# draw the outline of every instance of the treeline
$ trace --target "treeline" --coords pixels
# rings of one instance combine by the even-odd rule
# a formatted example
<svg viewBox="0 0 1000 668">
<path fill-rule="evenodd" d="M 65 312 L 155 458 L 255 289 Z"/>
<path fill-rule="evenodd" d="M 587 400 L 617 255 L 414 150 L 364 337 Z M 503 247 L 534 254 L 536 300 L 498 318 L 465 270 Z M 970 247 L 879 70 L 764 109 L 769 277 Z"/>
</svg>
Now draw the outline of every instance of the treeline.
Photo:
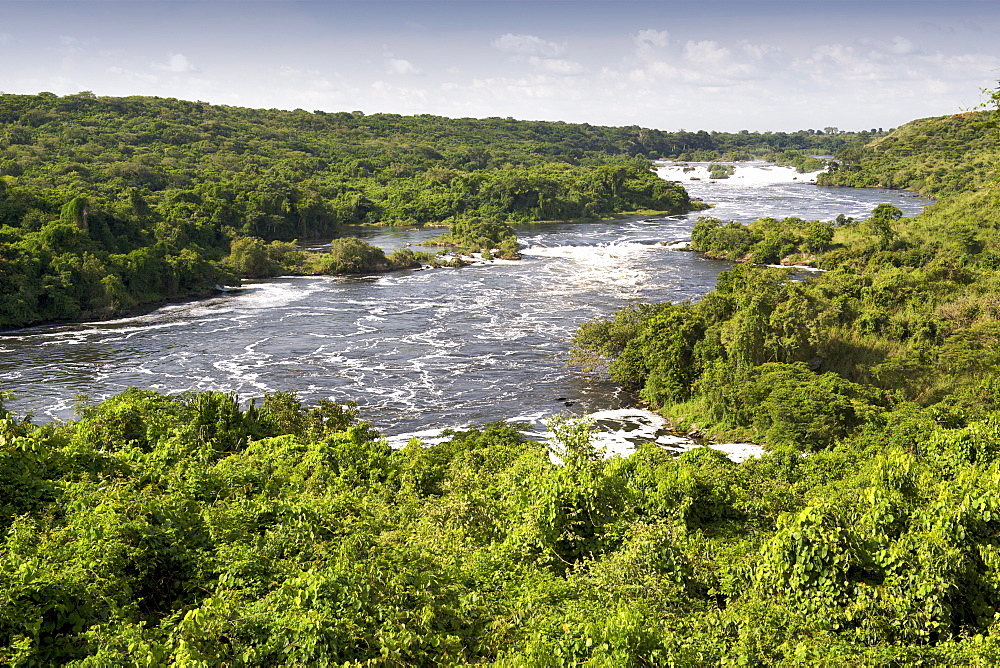
<svg viewBox="0 0 1000 668">
<path fill-rule="evenodd" d="M 940 195 L 953 194 L 978 188 L 986 182 L 995 168 L 997 138 L 985 131 L 991 113 L 983 111 L 916 120 L 906 124 L 887 136 L 863 145 L 848 146 L 838 152 L 827 173 L 818 175 L 817 182 L 821 185 L 915 190 L 925 195 Z"/>
<path fill-rule="evenodd" d="M 406 266 L 415 259 L 302 262 L 278 245 L 261 250 L 260 243 L 339 236 L 342 226 L 356 224 L 419 225 L 437 223 L 459 226 L 452 242 L 466 248 L 488 240 L 500 244 L 487 230 L 524 220 L 591 219 L 633 209 L 681 213 L 694 207 L 682 187 L 659 179 L 631 140 L 632 130 L 548 123 L 378 115 L 244 109 L 155 98 L 99 98 L 83 93 L 76 95 L 0 95 L 0 327 L 117 314 L 144 303 L 201 293 L 244 277 L 275 275 L 284 271 L 327 271 L 339 266 L 372 268 Z M 501 253 L 516 257 L 517 241 L 508 239 Z"/>
<path fill-rule="evenodd" d="M 35 96 L 0 94 L 0 174 L 23 178 L 25 184 L 43 188 L 97 186 L 114 195 L 128 184 L 155 192 L 185 189 L 202 182 L 221 183 L 238 171 L 250 182 L 273 183 L 274 189 L 257 189 L 277 196 L 282 186 L 315 180 L 328 189 L 315 194 L 326 200 L 336 196 L 340 187 L 359 177 L 374 177 L 376 183 L 422 175 L 433 167 L 461 172 L 500 168 L 507 164 L 524 166 L 558 163 L 578 165 L 606 164 L 608 156 L 679 159 L 692 152 L 760 152 L 805 151 L 832 154 L 849 144 L 864 143 L 873 134 L 813 131 L 750 133 L 664 131 L 633 126 L 615 127 L 495 118 L 451 119 L 426 115 L 414 116 L 249 109 L 149 97 L 110 98 L 84 93 L 59 97 L 45 92 Z"/>
</svg>

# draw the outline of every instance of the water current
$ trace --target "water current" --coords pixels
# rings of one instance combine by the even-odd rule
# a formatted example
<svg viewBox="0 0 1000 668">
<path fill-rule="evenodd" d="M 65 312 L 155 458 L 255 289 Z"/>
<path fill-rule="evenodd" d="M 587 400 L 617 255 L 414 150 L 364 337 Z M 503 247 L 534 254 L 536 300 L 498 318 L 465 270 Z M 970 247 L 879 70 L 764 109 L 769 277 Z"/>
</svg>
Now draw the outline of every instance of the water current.
<svg viewBox="0 0 1000 668">
<path fill-rule="evenodd" d="M 544 417 L 564 412 L 593 415 L 610 449 L 627 450 L 640 438 L 657 438 L 662 444 L 683 448 L 682 439 L 670 438 L 654 415 L 634 408 L 634 398 L 605 381 L 585 377 L 565 366 L 571 335 L 584 320 L 611 314 L 629 303 L 696 300 L 709 291 L 728 264 L 677 250 L 701 214 L 747 222 L 766 216 L 829 220 L 840 214 L 861 218 L 881 202 L 891 202 L 911 216 L 928 203 L 925 199 L 890 191 L 816 187 L 807 183 L 811 176 L 761 163 L 739 163 L 732 178 L 711 182 L 705 165 L 661 166 L 660 176 L 682 182 L 691 194 L 715 205 L 712 211 L 665 217 L 632 216 L 599 223 L 526 225 L 518 227 L 524 260 L 483 262 L 458 269 L 424 269 L 361 277 L 288 277 L 247 283 L 242 289 L 204 300 L 164 306 L 144 315 L 97 323 L 35 327 L 0 335 L 0 388 L 16 394 L 9 407 L 23 414 L 33 411 L 36 421 L 71 418 L 77 392 L 99 401 L 132 386 L 168 393 L 197 390 L 236 392 L 243 401 L 274 391 L 296 391 L 306 405 L 320 398 L 359 402 L 363 417 L 397 444 L 416 434 L 431 443 L 442 427 L 459 428 L 508 418 L 541 428 Z M 357 228 L 345 232 L 391 251 L 441 234 L 440 229 Z"/>
</svg>

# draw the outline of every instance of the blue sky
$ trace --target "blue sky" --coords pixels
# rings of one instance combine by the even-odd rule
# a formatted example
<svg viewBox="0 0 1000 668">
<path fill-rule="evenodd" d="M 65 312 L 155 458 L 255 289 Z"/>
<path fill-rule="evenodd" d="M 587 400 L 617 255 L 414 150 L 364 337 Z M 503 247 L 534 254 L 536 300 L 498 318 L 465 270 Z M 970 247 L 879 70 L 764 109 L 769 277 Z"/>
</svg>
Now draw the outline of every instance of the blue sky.
<svg viewBox="0 0 1000 668">
<path fill-rule="evenodd" d="M 792 130 L 833 126 L 843 129 L 891 128 L 914 118 L 955 113 L 979 104 L 981 88 L 995 86 L 1000 72 L 1000 3 L 992 0 L 829 2 L 602 1 L 560 0 L 496 0 L 364 2 L 93 0 L 0 2 L 0 92 L 19 93 L 92 91 L 99 95 L 153 95 L 244 106 L 485 117 L 494 116 L 694 130 Z"/>
</svg>

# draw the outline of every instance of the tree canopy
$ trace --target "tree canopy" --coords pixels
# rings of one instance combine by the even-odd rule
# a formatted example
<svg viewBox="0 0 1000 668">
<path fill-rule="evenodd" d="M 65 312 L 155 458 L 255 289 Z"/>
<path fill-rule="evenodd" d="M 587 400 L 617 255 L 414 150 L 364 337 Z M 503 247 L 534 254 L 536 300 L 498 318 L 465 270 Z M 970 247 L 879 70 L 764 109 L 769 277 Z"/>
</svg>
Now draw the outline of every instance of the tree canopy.
<svg viewBox="0 0 1000 668">
<path fill-rule="evenodd" d="M 649 157 L 661 150 L 639 129 L 519 121 L 246 109 L 161 98 L 0 94 L 0 328 L 47 321 L 110 316 L 144 303 L 201 293 L 239 279 L 299 271 L 334 271 L 347 266 L 383 267 L 410 266 L 421 257 L 347 265 L 325 259 L 308 262 L 277 242 L 342 236 L 344 226 L 360 224 L 399 225 L 446 224 L 457 228 L 452 243 L 475 250 L 496 243 L 507 258 L 518 256 L 514 235 L 480 234 L 484 225 L 505 226 L 518 221 L 593 219 L 624 211 L 647 210 L 680 213 L 695 207 L 681 186 L 663 181 L 650 171 Z"/>
</svg>

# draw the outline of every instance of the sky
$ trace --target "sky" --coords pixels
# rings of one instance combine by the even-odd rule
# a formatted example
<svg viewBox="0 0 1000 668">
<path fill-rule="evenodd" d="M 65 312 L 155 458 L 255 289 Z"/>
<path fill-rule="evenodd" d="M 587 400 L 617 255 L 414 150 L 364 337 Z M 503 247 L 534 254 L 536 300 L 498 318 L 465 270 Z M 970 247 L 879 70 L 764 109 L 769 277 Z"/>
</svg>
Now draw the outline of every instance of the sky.
<svg viewBox="0 0 1000 668">
<path fill-rule="evenodd" d="M 0 93 L 31 94 L 46 91 L 62 96 L 88 90 L 100 96 L 152 95 L 247 107 L 478 117 L 507 117 L 619 126 L 636 125 L 664 130 L 783 131 L 837 127 L 843 130 L 888 129 L 917 118 L 957 113 L 976 107 L 1000 77 L 1000 3 L 995 0 L 744 1 L 480 0 L 316 1 L 0 0 Z"/>
</svg>

